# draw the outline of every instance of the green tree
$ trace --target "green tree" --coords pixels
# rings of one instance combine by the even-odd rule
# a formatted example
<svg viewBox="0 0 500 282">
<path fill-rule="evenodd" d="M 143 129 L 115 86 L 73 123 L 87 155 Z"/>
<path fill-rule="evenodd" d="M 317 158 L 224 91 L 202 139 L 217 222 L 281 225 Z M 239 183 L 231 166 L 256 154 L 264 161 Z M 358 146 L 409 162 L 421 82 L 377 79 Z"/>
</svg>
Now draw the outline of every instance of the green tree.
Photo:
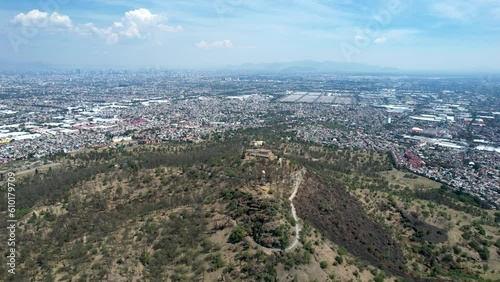
<svg viewBox="0 0 500 282">
<path fill-rule="evenodd" d="M 244 227 L 242 226 L 238 226 L 234 228 L 229 237 L 229 242 L 232 243 L 237 243 L 242 241 L 247 235 L 247 233 Z"/>
</svg>

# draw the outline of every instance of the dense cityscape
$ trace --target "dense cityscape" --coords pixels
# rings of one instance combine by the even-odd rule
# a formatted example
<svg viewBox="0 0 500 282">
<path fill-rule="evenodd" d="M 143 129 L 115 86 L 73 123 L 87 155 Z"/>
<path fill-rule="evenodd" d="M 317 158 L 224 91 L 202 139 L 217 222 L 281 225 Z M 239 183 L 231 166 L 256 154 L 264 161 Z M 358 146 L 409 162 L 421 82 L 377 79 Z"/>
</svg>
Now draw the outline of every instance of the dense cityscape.
<svg viewBox="0 0 500 282">
<path fill-rule="evenodd" d="M 500 89 L 500 82 L 490 77 L 355 75 L 291 74 L 268 74 L 245 72 L 144 71 L 140 72 L 114 71 L 78 71 L 0 75 L 0 117 L 0 164 L 22 159 L 40 160 L 47 164 L 52 154 L 73 152 L 94 147 L 158 143 L 175 140 L 193 142 L 202 142 L 229 130 L 285 125 L 296 134 L 297 139 L 345 149 L 386 152 L 392 157 L 395 167 L 416 173 L 479 197 L 495 208 L 500 207 L 500 100 L 497 93 Z"/>
</svg>

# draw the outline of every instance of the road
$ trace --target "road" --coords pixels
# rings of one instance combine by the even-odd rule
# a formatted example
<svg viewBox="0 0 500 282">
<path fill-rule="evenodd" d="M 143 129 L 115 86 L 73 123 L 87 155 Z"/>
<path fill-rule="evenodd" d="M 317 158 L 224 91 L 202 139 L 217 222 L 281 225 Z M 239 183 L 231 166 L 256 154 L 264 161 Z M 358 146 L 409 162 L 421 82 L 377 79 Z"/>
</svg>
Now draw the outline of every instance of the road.
<svg viewBox="0 0 500 282">
<path fill-rule="evenodd" d="M 296 235 L 294 241 L 290 246 L 285 249 L 285 251 L 288 251 L 293 249 L 298 245 L 300 238 L 300 231 L 299 220 L 296 214 L 296 210 L 293 201 L 298 191 L 298 189 L 302 181 L 302 176 L 305 171 L 304 167 L 294 175 L 295 180 L 294 187 L 293 191 L 289 199 L 291 203 L 291 209 L 292 215 L 295 221 L 295 233 Z"/>
</svg>

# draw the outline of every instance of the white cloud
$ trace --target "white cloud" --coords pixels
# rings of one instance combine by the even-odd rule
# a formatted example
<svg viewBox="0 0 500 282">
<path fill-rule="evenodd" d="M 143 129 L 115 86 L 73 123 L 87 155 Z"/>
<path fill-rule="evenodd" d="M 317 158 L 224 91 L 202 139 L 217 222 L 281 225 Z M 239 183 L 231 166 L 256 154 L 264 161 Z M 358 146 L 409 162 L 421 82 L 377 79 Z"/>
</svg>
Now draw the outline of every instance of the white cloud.
<svg viewBox="0 0 500 282">
<path fill-rule="evenodd" d="M 153 14 L 147 9 L 143 8 L 142 8 L 134 10 L 130 11 L 129 11 L 125 13 L 125 19 L 128 21 L 136 23 L 146 23 L 144 24 L 154 23 L 160 21 L 161 17 L 159 15 Z"/>
<path fill-rule="evenodd" d="M 139 27 L 137 23 L 133 22 L 129 22 L 126 28 L 120 31 L 119 30 L 119 34 L 125 37 L 130 38 L 141 38 L 143 37 L 140 31 L 139 32 Z"/>
<path fill-rule="evenodd" d="M 63 15 L 59 14 L 56 12 L 55 12 L 50 15 L 50 23 L 58 26 L 62 26 L 68 28 L 72 27 L 72 23 L 70 19 L 67 15 Z"/>
<path fill-rule="evenodd" d="M 381 44 L 386 42 L 387 38 L 385 37 L 379 37 L 381 38 L 376 38 L 374 41 L 374 43 Z"/>
<path fill-rule="evenodd" d="M 210 48 L 232 48 L 233 46 L 232 42 L 230 40 L 226 39 L 225 40 L 210 42 L 205 41 L 203 40 L 195 44 L 199 48 L 205 49 Z"/>
<path fill-rule="evenodd" d="M 119 37 L 118 33 L 114 32 L 112 28 L 110 27 L 104 29 L 100 28 L 98 28 L 92 23 L 88 23 L 81 26 L 85 29 L 89 31 L 89 33 L 103 39 L 109 44 L 113 44 L 118 42 L 119 41 Z"/>
<path fill-rule="evenodd" d="M 360 34 L 355 35 L 353 39 L 354 39 L 355 43 L 361 46 L 367 46 L 372 43 L 379 44 L 383 44 L 389 41 L 393 42 L 394 41 L 403 41 L 408 39 L 413 40 L 413 36 L 422 32 L 422 30 L 414 29 L 410 28 L 390 29 L 380 31 L 377 35 L 370 34 L 366 34 L 359 30 L 356 31 Z"/>
<path fill-rule="evenodd" d="M 25 14 L 24 13 L 20 13 L 11 20 L 11 24 L 22 26 L 34 26 L 40 28 L 71 28 L 72 24 L 71 20 L 67 15 L 63 15 L 56 12 L 54 12 L 51 14 L 34 9 Z"/>
<path fill-rule="evenodd" d="M 45 12 L 34 9 L 26 13 L 20 13 L 11 20 L 11 24 L 18 26 L 31 26 L 39 28 L 56 29 L 63 29 L 72 31 L 84 35 L 91 35 L 105 40 L 109 44 L 114 44 L 118 42 L 123 38 L 128 39 L 140 39 L 145 38 L 155 31 L 164 32 L 175 32 L 182 31 L 182 26 L 170 26 L 166 24 L 166 17 L 156 14 L 151 13 L 148 9 L 141 8 L 126 12 L 121 20 L 113 22 L 111 26 L 102 28 L 96 26 L 92 23 L 81 24 L 74 27 L 72 22 L 69 16 L 60 14 L 56 12 L 50 14 Z"/>
<path fill-rule="evenodd" d="M 24 26 L 41 25 L 46 25 L 48 22 L 49 17 L 48 13 L 42 12 L 38 10 L 35 9 L 27 13 L 28 14 L 21 13 L 15 16 L 11 21 L 12 24 L 20 25 Z"/>
<path fill-rule="evenodd" d="M 119 21 L 114 22 L 109 28 L 97 28 L 91 23 L 82 26 L 88 29 L 93 34 L 105 39 L 108 44 L 113 44 L 119 42 L 121 38 L 128 39 L 142 39 L 148 37 L 149 34 L 155 30 L 163 32 L 175 32 L 183 30 L 181 26 L 170 26 L 166 24 L 166 17 L 156 14 L 151 13 L 148 9 L 142 8 L 130 11 L 125 13 L 123 18 Z"/>
<path fill-rule="evenodd" d="M 419 33 L 422 32 L 416 29 L 391 29 L 384 32 L 383 31 L 383 36 L 378 37 L 373 40 L 373 42 L 377 44 L 381 44 L 385 43 L 389 40 L 400 40 Z"/>
<path fill-rule="evenodd" d="M 210 44 L 210 43 L 207 42 L 203 40 L 204 41 L 201 41 L 197 43 L 196 44 L 197 47 L 200 48 L 208 48 Z"/>
</svg>

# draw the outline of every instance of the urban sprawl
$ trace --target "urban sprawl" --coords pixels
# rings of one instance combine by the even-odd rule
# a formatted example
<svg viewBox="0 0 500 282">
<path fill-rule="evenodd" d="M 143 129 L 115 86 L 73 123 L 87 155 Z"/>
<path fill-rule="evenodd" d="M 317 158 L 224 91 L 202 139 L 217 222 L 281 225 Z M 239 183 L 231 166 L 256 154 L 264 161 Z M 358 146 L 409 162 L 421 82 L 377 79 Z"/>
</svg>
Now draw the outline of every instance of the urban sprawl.
<svg viewBox="0 0 500 282">
<path fill-rule="evenodd" d="M 496 208 L 500 207 L 500 82 L 484 77 L 449 77 L 294 74 L 259 74 L 245 73 L 162 71 L 129 72 L 123 71 L 78 71 L 49 73 L 0 74 L 0 164 L 22 159 L 39 159 L 47 163 L 50 154 L 74 152 L 86 148 L 107 146 L 114 147 L 137 143 L 151 144 L 174 140 L 194 142 L 202 142 L 212 135 L 230 130 L 283 125 L 299 139 L 346 149 L 386 152 L 392 157 L 395 166 L 422 175 L 481 198 Z"/>
</svg>

